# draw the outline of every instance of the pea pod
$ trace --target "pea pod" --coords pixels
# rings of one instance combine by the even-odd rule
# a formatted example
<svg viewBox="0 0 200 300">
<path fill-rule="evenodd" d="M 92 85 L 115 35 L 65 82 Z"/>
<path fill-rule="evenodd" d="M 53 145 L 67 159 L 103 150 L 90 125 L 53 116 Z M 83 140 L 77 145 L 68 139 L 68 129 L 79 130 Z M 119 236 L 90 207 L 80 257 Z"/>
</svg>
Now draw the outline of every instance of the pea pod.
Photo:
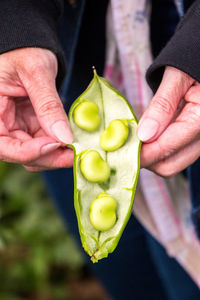
<svg viewBox="0 0 200 300">
<path fill-rule="evenodd" d="M 78 98 L 72 105 L 70 109 L 69 116 L 70 123 L 74 136 L 74 141 L 72 145 L 74 152 L 74 202 L 82 244 L 86 252 L 90 255 L 93 262 L 108 256 L 116 247 L 132 211 L 133 202 L 139 171 L 139 162 L 140 142 L 136 136 L 137 121 L 129 104 L 124 97 L 111 87 L 109 83 L 103 78 L 98 76 L 94 70 L 94 77 L 89 86 Z M 83 109 L 86 104 L 90 111 L 84 115 Z M 82 163 L 87 154 L 89 157 Z M 120 139 L 117 133 L 122 134 Z M 86 119 L 91 117 L 90 121 Z M 98 156 L 101 161 L 98 162 Z M 91 166 L 94 160 L 94 166 Z M 92 122 L 95 123 L 93 127 Z M 97 176 L 93 173 L 96 172 Z"/>
</svg>

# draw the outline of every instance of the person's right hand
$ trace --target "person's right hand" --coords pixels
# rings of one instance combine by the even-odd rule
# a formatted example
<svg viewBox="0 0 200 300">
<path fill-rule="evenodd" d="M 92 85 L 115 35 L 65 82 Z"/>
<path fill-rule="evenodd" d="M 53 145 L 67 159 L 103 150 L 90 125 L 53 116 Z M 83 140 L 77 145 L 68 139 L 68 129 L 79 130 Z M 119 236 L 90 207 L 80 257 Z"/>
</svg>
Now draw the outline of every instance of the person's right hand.
<svg viewBox="0 0 200 300">
<path fill-rule="evenodd" d="M 30 171 L 37 171 L 72 166 L 73 160 L 73 151 L 63 146 L 72 143 L 73 137 L 65 111 L 57 93 L 55 83 L 57 72 L 57 60 L 55 55 L 49 50 L 38 48 L 22 48 L 24 49 L 13 50 L 0 55 L 0 160 L 3 161 L 17 163 L 21 164 Z"/>
</svg>

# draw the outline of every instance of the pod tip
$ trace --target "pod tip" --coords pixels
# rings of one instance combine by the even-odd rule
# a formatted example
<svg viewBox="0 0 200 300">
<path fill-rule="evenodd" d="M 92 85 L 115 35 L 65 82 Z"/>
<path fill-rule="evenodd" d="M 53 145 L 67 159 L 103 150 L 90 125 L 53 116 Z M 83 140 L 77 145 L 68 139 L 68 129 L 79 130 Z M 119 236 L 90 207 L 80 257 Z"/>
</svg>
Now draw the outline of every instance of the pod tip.
<svg viewBox="0 0 200 300">
<path fill-rule="evenodd" d="M 94 75 L 98 75 L 97 74 L 95 66 L 92 66 L 92 68 Z"/>
</svg>

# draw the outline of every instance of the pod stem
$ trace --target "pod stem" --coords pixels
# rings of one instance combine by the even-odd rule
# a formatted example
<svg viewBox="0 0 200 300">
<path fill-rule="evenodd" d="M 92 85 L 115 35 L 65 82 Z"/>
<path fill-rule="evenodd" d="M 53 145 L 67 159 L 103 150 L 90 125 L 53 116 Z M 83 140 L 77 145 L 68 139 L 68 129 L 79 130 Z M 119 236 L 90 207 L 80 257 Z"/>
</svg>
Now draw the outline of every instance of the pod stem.
<svg viewBox="0 0 200 300">
<path fill-rule="evenodd" d="M 92 66 L 92 71 L 93 69 L 94 76 L 97 76 L 97 74 L 95 66 Z"/>
</svg>

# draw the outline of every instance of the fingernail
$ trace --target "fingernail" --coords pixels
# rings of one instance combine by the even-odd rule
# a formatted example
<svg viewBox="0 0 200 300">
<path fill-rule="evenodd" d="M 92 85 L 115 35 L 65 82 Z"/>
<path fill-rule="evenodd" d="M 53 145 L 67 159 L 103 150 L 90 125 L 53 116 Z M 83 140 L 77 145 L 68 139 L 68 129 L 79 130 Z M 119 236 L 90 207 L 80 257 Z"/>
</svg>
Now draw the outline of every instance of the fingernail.
<svg viewBox="0 0 200 300">
<path fill-rule="evenodd" d="M 65 144 L 71 144 L 73 141 L 73 136 L 71 130 L 69 126 L 66 122 L 62 121 L 58 121 L 52 126 L 52 130 L 54 134 L 58 140 Z"/>
<path fill-rule="evenodd" d="M 147 141 L 155 136 L 158 131 L 159 127 L 159 123 L 155 120 L 148 118 L 142 121 L 138 128 L 137 134 L 139 139 L 144 142 Z"/>
<path fill-rule="evenodd" d="M 42 147 L 41 150 L 41 154 L 44 155 L 49 153 L 55 150 L 61 146 L 60 143 L 51 143 L 53 144 L 48 144 Z"/>
</svg>

